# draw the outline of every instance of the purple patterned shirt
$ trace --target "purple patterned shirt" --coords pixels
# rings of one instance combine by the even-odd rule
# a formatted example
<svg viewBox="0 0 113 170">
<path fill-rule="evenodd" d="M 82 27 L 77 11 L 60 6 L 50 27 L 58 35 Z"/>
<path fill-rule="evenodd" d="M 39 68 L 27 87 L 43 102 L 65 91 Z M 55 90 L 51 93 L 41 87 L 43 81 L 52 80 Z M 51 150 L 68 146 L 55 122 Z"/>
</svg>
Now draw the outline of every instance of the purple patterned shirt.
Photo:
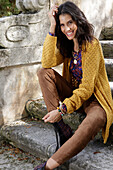
<svg viewBox="0 0 113 170">
<path fill-rule="evenodd" d="M 69 68 L 71 73 L 72 73 L 73 76 L 77 83 L 76 82 L 77 86 L 78 87 L 81 81 L 82 77 L 82 62 L 81 51 L 83 50 L 80 49 L 78 53 L 76 52 L 72 52 L 73 56 L 72 54 L 72 58 L 70 64 L 70 68 Z M 75 64 L 74 62 L 75 59 Z M 75 84 L 74 85 L 75 87 Z"/>
</svg>

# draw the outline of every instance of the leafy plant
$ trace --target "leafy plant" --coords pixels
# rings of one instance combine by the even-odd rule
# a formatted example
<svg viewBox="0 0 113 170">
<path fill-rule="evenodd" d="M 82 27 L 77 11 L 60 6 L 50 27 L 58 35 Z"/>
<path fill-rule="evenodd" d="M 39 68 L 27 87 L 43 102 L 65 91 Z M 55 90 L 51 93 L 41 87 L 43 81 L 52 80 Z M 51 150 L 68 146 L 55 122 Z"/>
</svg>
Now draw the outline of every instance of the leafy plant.
<svg viewBox="0 0 113 170">
<path fill-rule="evenodd" d="M 16 4 L 16 0 L 0 0 L 0 17 L 13 15 L 14 14 L 18 14 L 19 12 L 19 11 L 16 7 L 15 2 Z"/>
</svg>

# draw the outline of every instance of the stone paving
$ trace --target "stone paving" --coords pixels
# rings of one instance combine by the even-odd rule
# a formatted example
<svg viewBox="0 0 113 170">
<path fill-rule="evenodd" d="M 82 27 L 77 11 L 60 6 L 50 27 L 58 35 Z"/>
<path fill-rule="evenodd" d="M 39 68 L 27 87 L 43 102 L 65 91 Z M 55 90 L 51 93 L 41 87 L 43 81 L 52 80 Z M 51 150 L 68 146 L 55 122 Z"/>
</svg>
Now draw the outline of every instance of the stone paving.
<svg viewBox="0 0 113 170">
<path fill-rule="evenodd" d="M 5 151 L 3 156 L 1 152 L 0 159 L 0 160 L 2 162 L 2 166 L 1 164 L 3 170 L 32 170 L 34 166 L 38 164 L 42 161 L 35 157 L 45 158 L 43 159 L 47 160 L 55 151 L 56 146 L 56 142 L 55 133 L 51 124 L 46 124 L 40 120 L 36 121 L 32 121 L 28 119 L 26 120 L 19 120 L 3 126 L 1 129 L 2 134 L 17 147 L 22 149 L 24 152 L 20 152 L 20 150 L 11 148 L 11 150 L 6 147 L 6 153 Z M 108 143 L 105 145 L 103 144 L 102 139 L 99 134 L 99 137 L 97 137 L 87 145 L 87 147 L 81 152 L 79 154 L 68 161 L 63 165 L 59 167 L 59 170 L 113 170 L 113 147 L 112 143 Z M 25 152 L 29 152 L 34 156 L 28 155 L 30 154 L 25 154 Z M 16 153 L 14 152 L 18 153 L 20 154 L 14 154 Z M 13 153 L 11 151 L 12 149 Z M 7 153 L 6 155 L 4 154 Z"/>
<path fill-rule="evenodd" d="M 35 166 L 43 162 L 45 160 L 40 160 L 40 158 L 34 156 L 17 148 L 13 146 L 7 142 L 2 142 L 2 144 L 0 146 L 0 170 L 33 170 Z"/>
</svg>

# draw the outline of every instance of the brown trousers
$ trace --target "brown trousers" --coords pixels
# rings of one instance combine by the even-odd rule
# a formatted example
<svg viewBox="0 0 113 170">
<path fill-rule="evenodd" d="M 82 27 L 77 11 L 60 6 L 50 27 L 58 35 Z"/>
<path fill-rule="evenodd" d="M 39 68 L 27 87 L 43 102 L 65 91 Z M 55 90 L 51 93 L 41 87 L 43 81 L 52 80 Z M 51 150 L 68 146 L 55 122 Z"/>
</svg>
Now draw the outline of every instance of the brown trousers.
<svg viewBox="0 0 113 170">
<path fill-rule="evenodd" d="M 101 106 L 93 94 L 87 101 L 85 101 L 81 108 L 82 108 L 83 112 L 87 113 L 86 114 L 86 117 L 82 122 L 78 128 L 75 132 L 73 136 L 60 147 L 57 152 L 53 154 L 52 159 L 54 159 L 58 164 L 62 164 L 67 160 L 79 153 L 88 143 L 100 130 L 100 129 L 104 127 L 106 123 L 106 114 L 104 110 Z M 59 101 L 63 101 L 64 99 L 69 97 L 72 95 L 73 87 L 60 75 L 55 71 L 52 69 L 45 69 L 43 68 L 39 70 L 38 75 L 39 81 L 43 95 L 45 103 L 47 107 L 48 112 L 49 112 L 56 109 L 59 104 Z"/>
</svg>

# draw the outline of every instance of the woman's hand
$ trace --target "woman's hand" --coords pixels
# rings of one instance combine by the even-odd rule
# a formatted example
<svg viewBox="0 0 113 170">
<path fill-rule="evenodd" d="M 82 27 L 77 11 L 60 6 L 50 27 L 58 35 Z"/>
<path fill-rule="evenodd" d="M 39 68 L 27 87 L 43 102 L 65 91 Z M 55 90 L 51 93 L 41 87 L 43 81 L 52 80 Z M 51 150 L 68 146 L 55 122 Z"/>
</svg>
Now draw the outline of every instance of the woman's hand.
<svg viewBox="0 0 113 170">
<path fill-rule="evenodd" d="M 42 119 L 43 120 L 45 121 L 43 122 L 48 122 L 52 123 L 60 121 L 62 117 L 60 113 L 59 113 L 57 109 L 55 110 L 54 110 L 45 115 Z"/>
<path fill-rule="evenodd" d="M 57 12 L 58 12 L 58 6 L 56 5 L 54 5 L 51 9 L 49 13 L 48 14 L 49 19 L 51 24 L 50 28 L 50 32 L 54 34 L 55 32 L 56 25 L 56 21 L 55 17 Z"/>
</svg>

